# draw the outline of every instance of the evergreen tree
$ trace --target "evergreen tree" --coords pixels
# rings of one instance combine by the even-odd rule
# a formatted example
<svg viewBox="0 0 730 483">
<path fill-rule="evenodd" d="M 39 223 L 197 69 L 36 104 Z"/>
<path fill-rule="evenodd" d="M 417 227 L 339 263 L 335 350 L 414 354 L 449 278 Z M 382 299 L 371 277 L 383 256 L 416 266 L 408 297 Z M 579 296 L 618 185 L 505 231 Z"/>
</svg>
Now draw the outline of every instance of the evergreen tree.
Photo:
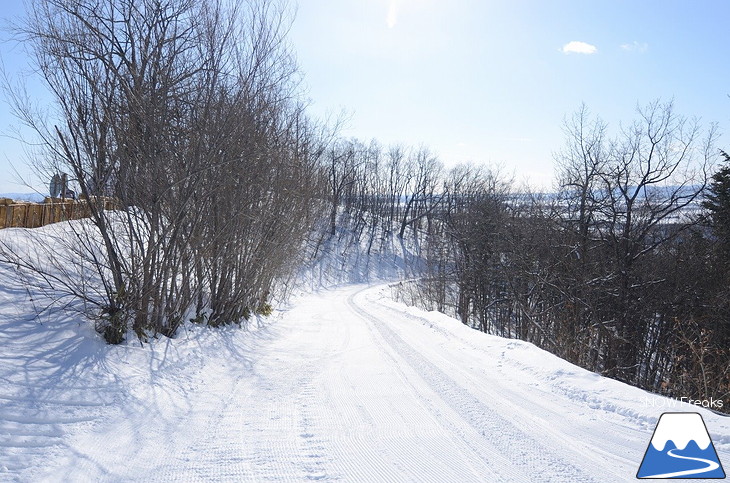
<svg viewBox="0 0 730 483">
<path fill-rule="evenodd" d="M 708 217 L 714 240 L 715 247 L 713 256 L 705 276 L 710 282 L 704 297 L 708 301 L 709 312 L 705 317 L 706 322 L 713 332 L 719 347 L 727 347 L 730 342 L 730 155 L 724 151 L 720 151 L 725 161 L 719 171 L 713 175 L 703 205 L 709 212 Z M 725 362 L 730 353 L 725 352 L 724 357 Z M 723 363 L 728 367 L 727 362 Z"/>
<path fill-rule="evenodd" d="M 725 159 L 725 163 L 719 171 L 712 176 L 712 180 L 708 189 L 703 205 L 709 212 L 709 222 L 718 243 L 718 253 L 720 265 L 724 267 L 730 266 L 730 155 L 723 151 L 720 152 Z"/>
</svg>

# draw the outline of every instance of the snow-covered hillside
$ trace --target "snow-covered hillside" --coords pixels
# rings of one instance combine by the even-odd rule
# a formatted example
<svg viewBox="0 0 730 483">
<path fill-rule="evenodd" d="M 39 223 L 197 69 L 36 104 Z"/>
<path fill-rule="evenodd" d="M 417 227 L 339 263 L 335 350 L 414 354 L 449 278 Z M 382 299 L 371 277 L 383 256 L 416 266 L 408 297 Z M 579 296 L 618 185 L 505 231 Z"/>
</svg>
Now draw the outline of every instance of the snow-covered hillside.
<svg viewBox="0 0 730 483">
<path fill-rule="evenodd" d="M 730 460 L 730 418 L 653 395 L 573 366 L 527 343 L 481 334 L 444 315 L 422 311 L 391 301 L 389 286 L 345 285 L 335 289 L 300 294 L 260 326 L 247 331 L 235 328 L 211 329 L 188 324 L 176 340 L 161 338 L 143 346 L 134 339 L 121 346 L 107 346 L 88 323 L 59 312 L 36 319 L 26 290 L 0 272 L 0 406 L 0 481 L 289 481 L 334 480 L 364 482 L 388 481 L 481 482 L 557 481 L 612 482 L 633 480 L 661 413 L 667 411 L 700 411 L 726 470 Z"/>
</svg>

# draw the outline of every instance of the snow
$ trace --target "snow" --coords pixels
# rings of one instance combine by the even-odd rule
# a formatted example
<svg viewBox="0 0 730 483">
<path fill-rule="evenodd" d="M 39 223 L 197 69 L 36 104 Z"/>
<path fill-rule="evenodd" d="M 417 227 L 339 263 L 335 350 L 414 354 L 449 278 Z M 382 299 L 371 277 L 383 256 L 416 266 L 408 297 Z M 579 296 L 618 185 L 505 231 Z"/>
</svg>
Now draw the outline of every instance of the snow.
<svg viewBox="0 0 730 483">
<path fill-rule="evenodd" d="M 694 441 L 703 450 L 710 446 L 711 441 L 699 414 L 685 413 L 666 413 L 661 417 L 660 421 L 657 425 L 655 432 L 651 440 L 651 444 L 659 451 L 663 451 L 665 446 L 668 441 L 672 440 L 677 448 L 677 449 L 682 450 L 686 448 L 690 441 Z"/>
<path fill-rule="evenodd" d="M 133 339 L 121 346 L 108 346 L 80 316 L 54 310 L 37 319 L 33 307 L 42 301 L 14 282 L 7 269 L 0 269 L 0 481 L 367 481 L 612 482 L 633 480 L 661 413 L 668 411 L 701 412 L 721 461 L 730 462 L 730 418 L 693 405 L 663 398 L 578 368 L 525 342 L 481 334 L 442 314 L 424 311 L 392 301 L 389 285 L 345 284 L 326 290 L 303 292 L 248 331 L 234 327 L 211 329 L 188 323 L 176 339 L 153 339 L 144 346 Z"/>
</svg>

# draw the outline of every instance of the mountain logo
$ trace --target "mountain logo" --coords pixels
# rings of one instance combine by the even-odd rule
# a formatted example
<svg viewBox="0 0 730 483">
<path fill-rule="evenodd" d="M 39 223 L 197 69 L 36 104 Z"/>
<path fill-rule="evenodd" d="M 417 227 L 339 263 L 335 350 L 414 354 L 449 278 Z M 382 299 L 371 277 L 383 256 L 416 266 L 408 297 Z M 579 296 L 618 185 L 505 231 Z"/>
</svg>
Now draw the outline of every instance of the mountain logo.
<svg viewBox="0 0 730 483">
<path fill-rule="evenodd" d="M 636 476 L 641 479 L 685 478 L 696 479 L 722 479 L 726 477 L 725 473 L 701 415 L 697 413 L 674 413 L 668 412 L 661 415 Z"/>
</svg>

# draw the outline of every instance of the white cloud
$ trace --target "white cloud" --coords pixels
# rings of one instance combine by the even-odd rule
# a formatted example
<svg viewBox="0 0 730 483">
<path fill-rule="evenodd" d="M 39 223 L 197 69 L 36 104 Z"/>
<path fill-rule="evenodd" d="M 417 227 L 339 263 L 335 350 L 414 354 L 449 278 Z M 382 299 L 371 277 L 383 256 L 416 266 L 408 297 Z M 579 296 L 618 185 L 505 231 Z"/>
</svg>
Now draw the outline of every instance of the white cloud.
<svg viewBox="0 0 730 483">
<path fill-rule="evenodd" d="M 641 53 L 645 53 L 648 49 L 649 45 L 645 42 L 634 41 L 631 43 L 627 43 L 620 46 L 622 50 L 629 51 L 633 51 Z"/>
<path fill-rule="evenodd" d="M 578 41 L 571 41 L 566 44 L 562 47 L 561 51 L 566 54 L 572 53 L 587 54 L 593 54 L 597 52 L 597 48 L 593 45 L 584 42 Z"/>
</svg>

